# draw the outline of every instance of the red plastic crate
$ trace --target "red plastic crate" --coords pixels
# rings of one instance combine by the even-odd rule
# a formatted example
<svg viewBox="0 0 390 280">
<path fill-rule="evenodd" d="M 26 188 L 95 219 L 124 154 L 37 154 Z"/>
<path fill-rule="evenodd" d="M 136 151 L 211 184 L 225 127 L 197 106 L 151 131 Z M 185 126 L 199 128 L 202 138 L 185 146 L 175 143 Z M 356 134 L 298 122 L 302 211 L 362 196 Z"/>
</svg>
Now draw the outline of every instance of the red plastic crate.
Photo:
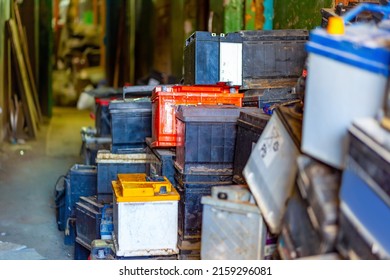
<svg viewBox="0 0 390 280">
<path fill-rule="evenodd" d="M 225 83 L 219 83 L 216 85 L 187 86 L 182 85 L 167 87 L 157 86 L 153 91 L 151 99 L 152 99 L 152 147 L 172 147 L 176 146 L 176 110 L 178 105 L 196 105 L 200 104 L 209 105 L 224 105 L 228 104 L 242 107 L 243 94 L 238 93 L 239 87 L 233 86 L 235 87 L 229 86 Z"/>
</svg>

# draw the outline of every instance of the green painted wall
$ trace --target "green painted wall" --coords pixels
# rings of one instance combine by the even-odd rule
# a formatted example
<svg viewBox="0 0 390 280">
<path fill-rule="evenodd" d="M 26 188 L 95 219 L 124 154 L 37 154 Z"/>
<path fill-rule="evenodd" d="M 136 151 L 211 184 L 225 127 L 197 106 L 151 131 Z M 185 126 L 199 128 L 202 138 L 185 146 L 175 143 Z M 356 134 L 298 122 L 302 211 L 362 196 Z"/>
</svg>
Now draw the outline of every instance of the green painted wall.
<svg viewBox="0 0 390 280">
<path fill-rule="evenodd" d="M 7 111 L 5 107 L 5 98 L 6 86 L 5 81 L 6 79 L 5 74 L 5 70 L 6 64 L 4 63 L 5 49 L 5 43 L 6 45 L 5 36 L 5 30 L 6 26 L 5 25 L 6 21 L 10 18 L 10 12 L 11 0 L 0 0 L 0 110 L 1 108 L 0 117 L 0 145 L 3 141 L 6 133 Z"/>
<path fill-rule="evenodd" d="M 321 8 L 331 8 L 333 0 L 274 0 L 274 29 L 312 29 L 321 25 L 321 14 L 320 12 Z"/>
<path fill-rule="evenodd" d="M 53 49 L 54 40 L 52 27 L 53 7 L 53 1 L 49 0 L 40 0 L 39 3 L 39 72 L 39 78 L 38 85 L 39 99 L 41 106 L 43 116 L 52 117 L 53 98 L 52 85 Z"/>
</svg>

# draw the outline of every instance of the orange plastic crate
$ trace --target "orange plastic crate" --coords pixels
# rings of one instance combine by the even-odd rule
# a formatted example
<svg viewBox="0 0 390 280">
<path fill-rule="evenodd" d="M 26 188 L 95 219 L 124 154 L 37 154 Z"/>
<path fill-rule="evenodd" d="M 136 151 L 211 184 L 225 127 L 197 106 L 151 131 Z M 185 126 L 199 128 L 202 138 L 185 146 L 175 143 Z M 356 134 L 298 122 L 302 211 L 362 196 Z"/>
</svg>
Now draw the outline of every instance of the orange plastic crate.
<svg viewBox="0 0 390 280">
<path fill-rule="evenodd" d="M 153 91 L 151 99 L 152 99 L 152 147 L 172 147 L 176 146 L 176 110 L 178 105 L 196 105 L 200 104 L 211 105 L 224 105 L 228 104 L 242 107 L 243 94 L 238 93 L 239 87 L 233 87 L 229 86 L 224 83 L 219 83 L 216 85 L 186 86 L 182 85 L 166 87 L 157 86 Z"/>
</svg>

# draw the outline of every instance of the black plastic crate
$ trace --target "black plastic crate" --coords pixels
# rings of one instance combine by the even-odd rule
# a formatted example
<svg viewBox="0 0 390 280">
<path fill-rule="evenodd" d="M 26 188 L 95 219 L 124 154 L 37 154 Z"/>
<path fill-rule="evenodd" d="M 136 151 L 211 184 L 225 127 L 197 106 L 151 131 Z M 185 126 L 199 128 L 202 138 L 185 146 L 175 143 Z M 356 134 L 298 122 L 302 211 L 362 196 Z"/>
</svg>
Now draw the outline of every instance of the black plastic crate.
<svg viewBox="0 0 390 280">
<path fill-rule="evenodd" d="M 197 31 L 185 40 L 184 55 L 184 84 L 194 85 L 199 84 L 216 84 L 219 80 L 219 35 L 204 31 Z"/>
<path fill-rule="evenodd" d="M 273 87 L 280 87 L 288 81 L 287 79 L 297 79 L 301 74 L 304 67 L 307 54 L 305 50 L 305 45 L 309 36 L 309 31 L 300 29 L 292 29 L 290 30 L 266 30 L 244 31 L 239 32 L 243 41 L 242 51 L 243 53 L 242 64 L 243 80 L 242 89 Z"/>
<path fill-rule="evenodd" d="M 146 141 L 147 147 L 147 153 L 156 156 L 158 162 L 149 164 L 147 167 L 147 174 L 152 175 L 156 175 L 163 176 L 167 177 L 171 184 L 175 185 L 175 180 L 174 176 L 175 172 L 174 162 L 176 157 L 176 153 L 174 149 L 168 148 L 153 148 L 151 144 L 151 138 L 146 138 L 145 143 Z"/>
<path fill-rule="evenodd" d="M 199 106 L 179 106 L 176 116 L 177 122 L 176 130 L 177 132 L 176 158 L 176 164 L 182 169 L 185 174 L 199 172 L 200 169 L 232 169 L 233 165 L 237 126 L 237 120 L 241 111 L 257 111 L 257 108 L 242 108 L 231 105 L 201 105 Z"/>
<path fill-rule="evenodd" d="M 145 145 L 145 137 L 151 137 L 152 133 L 151 131 L 152 115 L 152 104 L 149 98 L 141 98 L 139 99 L 134 99 L 114 100 L 110 102 L 109 109 L 111 117 L 111 127 L 112 145 Z"/>
<path fill-rule="evenodd" d="M 206 196 L 211 194 L 211 187 L 221 185 L 226 185 L 230 182 L 195 182 L 193 183 L 188 183 L 178 184 L 176 187 L 179 193 L 180 197 L 179 205 L 178 226 L 178 232 L 182 239 L 193 239 L 200 238 L 201 234 L 202 215 L 203 209 L 201 202 L 202 196 Z"/>
<path fill-rule="evenodd" d="M 97 163 L 97 197 L 99 202 L 109 203 L 113 201 L 112 181 L 117 180 L 117 174 L 124 173 L 146 173 L 147 165 L 158 162 L 157 158 L 153 155 L 145 153 L 127 154 L 114 154 L 106 150 L 102 150 L 98 152 L 96 161 Z"/>
<path fill-rule="evenodd" d="M 100 229 L 101 225 L 102 219 L 112 219 L 112 204 L 105 204 L 99 203 L 96 196 L 91 196 L 89 197 L 80 197 L 80 200 L 76 204 L 76 234 L 77 238 L 81 240 L 86 244 L 90 245 L 93 240 L 102 238 Z"/>
<path fill-rule="evenodd" d="M 261 134 L 269 120 L 271 116 L 264 114 L 259 108 L 259 112 L 241 112 L 239 117 L 237 121 L 237 132 L 235 149 L 234 156 L 234 160 L 233 171 L 234 181 L 239 184 L 245 183 L 245 180 L 243 176 L 242 172 L 250 156 L 252 149 L 257 142 Z"/>
</svg>

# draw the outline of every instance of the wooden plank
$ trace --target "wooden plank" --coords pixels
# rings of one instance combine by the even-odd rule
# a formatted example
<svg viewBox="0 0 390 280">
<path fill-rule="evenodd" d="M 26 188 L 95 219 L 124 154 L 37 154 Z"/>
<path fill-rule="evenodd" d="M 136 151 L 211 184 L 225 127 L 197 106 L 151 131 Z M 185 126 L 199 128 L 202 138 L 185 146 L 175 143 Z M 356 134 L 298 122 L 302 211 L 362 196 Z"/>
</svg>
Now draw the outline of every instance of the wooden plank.
<svg viewBox="0 0 390 280">
<path fill-rule="evenodd" d="M 27 69 L 27 73 L 29 80 L 34 101 L 37 113 L 38 121 L 39 122 L 42 122 L 42 116 L 37 89 L 31 65 L 31 63 L 29 55 L 27 39 L 26 35 L 23 29 L 23 25 L 21 19 L 18 5 L 16 1 L 14 3 L 14 10 L 15 14 L 16 24 L 18 28 L 20 43 L 23 54 L 25 60 L 25 64 Z M 38 127 L 39 127 L 39 123 L 38 122 Z"/>
<path fill-rule="evenodd" d="M 38 129 L 37 124 L 38 123 L 37 118 L 38 116 L 35 107 L 27 72 L 26 67 L 25 61 L 23 57 L 23 52 L 21 47 L 15 20 L 11 18 L 7 21 L 9 29 L 11 36 L 12 48 L 14 52 L 18 68 L 16 73 L 20 74 L 20 78 L 23 90 L 23 93 L 26 99 L 28 110 L 27 118 L 29 125 L 29 133 L 31 137 L 36 138 Z"/>
</svg>

